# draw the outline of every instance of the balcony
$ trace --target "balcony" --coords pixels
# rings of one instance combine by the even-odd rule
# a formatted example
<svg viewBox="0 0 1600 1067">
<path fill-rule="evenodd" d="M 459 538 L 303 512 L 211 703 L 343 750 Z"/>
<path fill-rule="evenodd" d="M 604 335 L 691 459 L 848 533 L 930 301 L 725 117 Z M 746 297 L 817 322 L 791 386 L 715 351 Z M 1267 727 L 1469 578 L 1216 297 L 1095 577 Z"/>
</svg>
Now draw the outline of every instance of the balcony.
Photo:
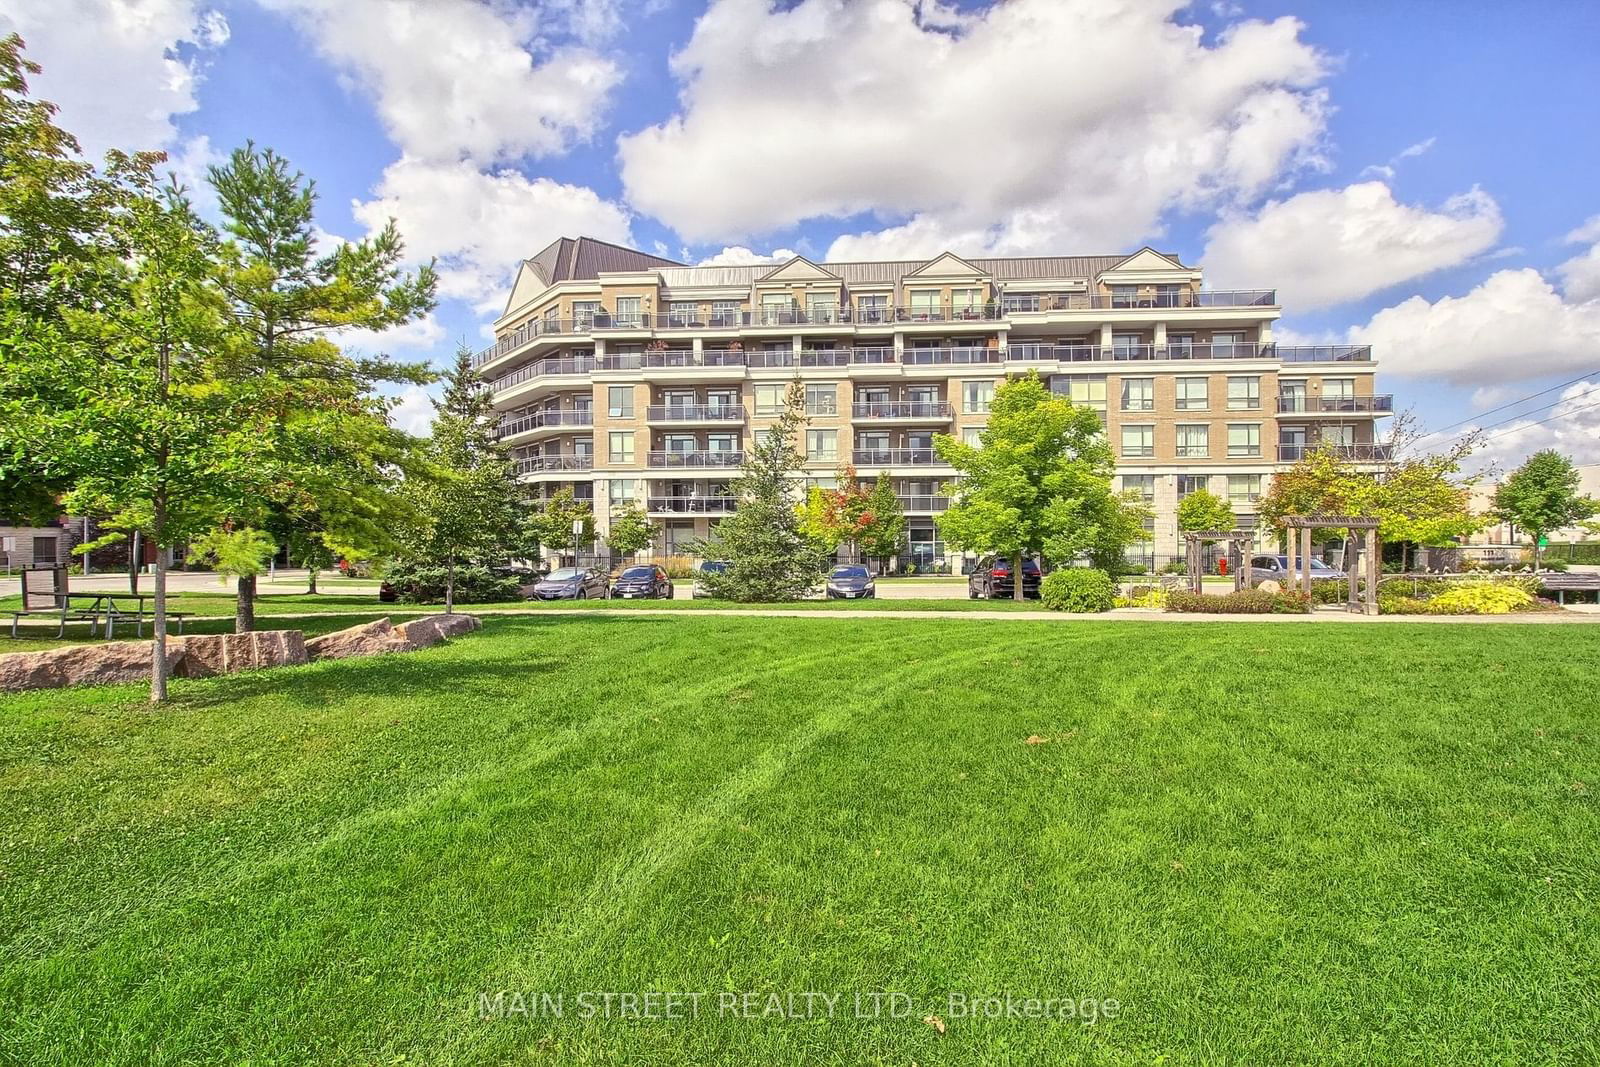
<svg viewBox="0 0 1600 1067">
<path fill-rule="evenodd" d="M 937 348 L 906 348 L 901 353 L 901 361 L 905 366 L 998 364 L 1004 360 L 1001 349 L 980 347 L 941 347 Z"/>
<path fill-rule="evenodd" d="M 1388 414 L 1393 412 L 1393 396 L 1389 394 L 1378 394 L 1370 396 L 1329 397 L 1279 396 L 1277 400 L 1277 411 L 1281 414 Z"/>
<path fill-rule="evenodd" d="M 852 405 L 852 418 L 859 420 L 906 420 L 947 421 L 953 417 L 953 407 L 948 402 L 918 401 L 896 401 L 892 402 L 857 402 Z"/>
<path fill-rule="evenodd" d="M 860 468 L 918 465 L 942 465 L 944 461 L 939 457 L 932 447 L 925 448 L 858 448 L 853 450 L 853 463 Z"/>
<path fill-rule="evenodd" d="M 897 498 L 904 513 L 913 514 L 941 513 L 949 509 L 949 497 L 940 495 L 916 495 L 899 495 Z"/>
<path fill-rule="evenodd" d="M 1019 295 L 1003 297 L 1001 303 L 1004 315 L 1068 310 L 1117 309 L 1156 309 L 1266 307 L 1276 306 L 1276 290 L 1208 290 L 1194 291 L 1180 290 L 1175 292 L 1102 294 L 1094 293 Z"/>
<path fill-rule="evenodd" d="M 533 412 L 497 425 L 493 432 L 496 439 L 501 440 L 537 429 L 561 427 L 591 427 L 593 423 L 593 411 L 568 409 Z"/>
<path fill-rule="evenodd" d="M 744 414 L 742 406 L 735 404 L 671 404 L 667 405 L 650 405 L 647 409 L 647 421 L 679 424 L 698 423 L 725 423 L 742 421 Z"/>
<path fill-rule="evenodd" d="M 1362 444 L 1342 445 L 1314 442 L 1306 444 L 1280 444 L 1277 449 L 1279 462 L 1295 462 L 1320 450 L 1329 452 L 1336 458 L 1356 462 L 1380 462 L 1392 459 L 1393 446 L 1372 443 Z"/>
<path fill-rule="evenodd" d="M 489 386 L 491 393 L 498 393 L 535 378 L 546 376 L 586 374 L 594 370 L 597 364 L 593 356 L 558 359 L 548 359 L 536 361 L 506 375 L 490 381 Z"/>
<path fill-rule="evenodd" d="M 1371 346 L 1334 345 L 1332 346 L 1275 346 L 1274 358 L 1287 362 L 1368 362 L 1372 361 Z"/>
<path fill-rule="evenodd" d="M 567 454 L 524 458 L 513 461 L 515 472 L 520 475 L 547 472 L 588 471 L 593 469 L 593 456 L 589 454 Z"/>
<path fill-rule="evenodd" d="M 696 353 L 691 349 L 668 349 L 670 350 L 627 353 L 609 353 L 598 358 L 597 365 L 601 370 L 633 370 L 663 368 L 697 368 L 742 367 L 747 364 L 746 353 L 741 350 L 729 350 L 711 349 Z"/>
<path fill-rule="evenodd" d="M 647 453 L 647 466 L 654 468 L 727 468 L 738 467 L 743 463 L 745 453 L 741 450 L 704 450 L 700 451 L 652 451 Z"/>
<path fill-rule="evenodd" d="M 659 497 L 655 496 L 648 498 L 648 511 L 653 514 L 668 515 L 724 515 L 732 513 L 736 509 L 737 499 L 730 495 L 710 495 L 708 496 L 673 496 Z"/>
</svg>

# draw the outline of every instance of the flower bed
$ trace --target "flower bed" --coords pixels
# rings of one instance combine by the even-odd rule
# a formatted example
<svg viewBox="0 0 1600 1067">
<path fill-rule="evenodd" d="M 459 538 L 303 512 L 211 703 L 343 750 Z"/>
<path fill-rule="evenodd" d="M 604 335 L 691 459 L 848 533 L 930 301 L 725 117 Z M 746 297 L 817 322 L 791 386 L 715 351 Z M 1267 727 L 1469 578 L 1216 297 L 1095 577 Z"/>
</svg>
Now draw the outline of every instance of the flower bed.
<svg viewBox="0 0 1600 1067">
<path fill-rule="evenodd" d="M 1171 612 L 1229 614 L 1302 614 L 1311 611 L 1311 601 L 1306 593 L 1283 591 L 1274 593 L 1259 589 L 1228 593 L 1224 595 L 1196 594 L 1187 590 L 1173 591 L 1167 595 L 1166 610 Z"/>
</svg>

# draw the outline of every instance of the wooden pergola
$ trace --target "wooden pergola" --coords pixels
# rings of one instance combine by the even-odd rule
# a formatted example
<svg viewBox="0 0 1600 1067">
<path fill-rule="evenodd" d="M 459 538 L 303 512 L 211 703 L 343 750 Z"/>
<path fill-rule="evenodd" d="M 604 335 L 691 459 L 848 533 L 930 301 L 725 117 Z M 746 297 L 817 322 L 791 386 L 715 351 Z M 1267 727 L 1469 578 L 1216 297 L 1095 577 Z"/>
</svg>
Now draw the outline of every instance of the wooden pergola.
<svg viewBox="0 0 1600 1067">
<path fill-rule="evenodd" d="M 1323 515 L 1290 515 L 1283 518 L 1288 543 L 1288 588 L 1310 594 L 1312 589 L 1311 554 L 1313 530 L 1343 528 L 1350 531 L 1345 552 L 1345 564 L 1347 587 L 1346 607 L 1348 611 L 1378 615 L 1377 592 L 1381 543 L 1377 532 L 1380 524 L 1379 519 L 1357 516 Z M 1364 558 L 1365 564 L 1363 577 L 1361 562 Z M 1364 590 L 1359 589 L 1364 577 Z"/>
<path fill-rule="evenodd" d="M 1234 579 L 1234 591 L 1248 588 L 1249 575 L 1247 556 L 1253 546 L 1256 534 L 1254 530 L 1245 529 L 1192 531 L 1184 533 L 1187 574 L 1191 592 L 1202 593 L 1204 543 L 1227 541 L 1226 557 L 1229 569 Z"/>
</svg>

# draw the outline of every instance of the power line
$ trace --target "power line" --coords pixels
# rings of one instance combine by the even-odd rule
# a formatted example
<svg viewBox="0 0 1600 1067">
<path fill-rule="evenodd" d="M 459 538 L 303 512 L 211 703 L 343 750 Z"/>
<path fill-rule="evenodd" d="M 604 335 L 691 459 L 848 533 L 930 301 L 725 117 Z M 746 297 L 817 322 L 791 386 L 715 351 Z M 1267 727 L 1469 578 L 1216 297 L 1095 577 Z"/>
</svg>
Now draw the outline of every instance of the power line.
<svg viewBox="0 0 1600 1067">
<path fill-rule="evenodd" d="M 1481 431 L 1494 428 L 1527 416 L 1532 413 L 1567 401 L 1579 399 L 1593 394 L 1600 393 L 1600 386 L 1595 386 L 1572 395 L 1571 397 L 1562 397 L 1544 404 L 1538 405 L 1534 408 L 1482 426 L 1476 427 L 1472 430 L 1465 433 L 1459 433 L 1452 435 L 1451 439 L 1460 438 L 1471 432 L 1481 432 Z M 1514 406 L 1541 394 L 1536 393 L 1518 400 L 1481 414 L 1489 414 L 1497 410 L 1501 410 L 1506 407 Z M 1408 443 L 1407 447 L 1414 446 L 1429 437 L 1434 436 L 1444 431 L 1443 430 L 1421 436 Z M 1551 388 L 1556 390 L 1575 383 L 1569 382 Z M 1469 422 L 1474 421 L 1474 419 L 1468 419 L 1461 422 Z M 1545 390 L 1541 392 L 1548 392 L 1552 390 Z M 1462 423 L 1451 424 L 1454 425 L 1461 425 Z M 1451 427 L 1447 427 L 1443 429 L 1448 429 Z"/>
<path fill-rule="evenodd" d="M 1532 423 L 1506 430 L 1483 439 L 1483 443 L 1537 426 L 1564 418 L 1577 413 L 1595 408 L 1600 408 L 1600 401 L 1569 410 Z M 1600 391 L 1600 387 L 1592 391 Z"/>
<path fill-rule="evenodd" d="M 1420 441 L 1481 418 L 1485 416 L 1520 404 L 1549 392 L 1566 387 L 1586 379 L 1592 375 L 1600 374 L 1600 369 L 1595 369 L 1570 380 L 1489 409 L 1473 416 L 1445 426 L 1421 436 L 1415 440 Z"/>
</svg>

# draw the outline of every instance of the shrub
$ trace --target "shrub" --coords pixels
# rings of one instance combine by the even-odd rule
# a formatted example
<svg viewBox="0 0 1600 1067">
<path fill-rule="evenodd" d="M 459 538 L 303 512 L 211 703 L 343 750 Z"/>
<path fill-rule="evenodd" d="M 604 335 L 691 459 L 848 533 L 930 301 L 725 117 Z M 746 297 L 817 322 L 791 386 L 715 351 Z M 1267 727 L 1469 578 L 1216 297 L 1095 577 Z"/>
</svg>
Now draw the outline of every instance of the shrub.
<svg viewBox="0 0 1600 1067">
<path fill-rule="evenodd" d="M 1541 569 L 1548 571 L 1562 573 L 1569 571 L 1569 565 L 1567 561 L 1559 559 L 1545 558 L 1541 560 Z"/>
<path fill-rule="evenodd" d="M 1429 613 L 1446 614 L 1503 614 L 1527 608 L 1534 603 L 1534 598 L 1525 590 L 1511 583 L 1469 583 L 1437 595 L 1428 602 Z"/>
<path fill-rule="evenodd" d="M 1310 598 L 1305 593 L 1281 591 L 1276 594 L 1257 589 L 1230 593 L 1225 595 L 1197 594 L 1184 590 L 1174 591 L 1167 596 L 1167 610 L 1171 612 L 1233 614 L 1288 614 L 1305 613 L 1310 610 Z"/>
<path fill-rule="evenodd" d="M 383 579 L 392 589 L 400 602 L 423 604 L 444 603 L 447 574 L 446 567 L 398 562 L 389 565 Z M 513 575 L 501 574 L 481 564 L 457 565 L 454 581 L 456 603 L 488 603 L 514 601 L 521 598 L 519 579 Z"/>
<path fill-rule="evenodd" d="M 1168 562 L 1158 569 L 1157 574 L 1179 575 L 1185 574 L 1187 570 L 1186 564 L 1180 560 L 1173 560 Z"/>
<path fill-rule="evenodd" d="M 1159 587 L 1143 586 L 1135 586 L 1130 590 L 1129 595 L 1116 597 L 1115 606 L 1119 608 L 1139 608 L 1153 610 L 1164 610 L 1167 606 L 1167 593 Z"/>
<path fill-rule="evenodd" d="M 1346 581 L 1330 580 L 1316 580 L 1312 582 L 1312 599 L 1314 603 L 1322 605 L 1340 604 L 1345 603 L 1348 593 L 1348 585 Z"/>
<path fill-rule="evenodd" d="M 1116 588 L 1110 576 L 1103 571 L 1086 568 L 1064 568 L 1052 572 L 1041 581 L 1040 596 L 1043 606 L 1051 610 L 1079 613 L 1092 613 L 1108 611 L 1115 606 Z"/>
</svg>

